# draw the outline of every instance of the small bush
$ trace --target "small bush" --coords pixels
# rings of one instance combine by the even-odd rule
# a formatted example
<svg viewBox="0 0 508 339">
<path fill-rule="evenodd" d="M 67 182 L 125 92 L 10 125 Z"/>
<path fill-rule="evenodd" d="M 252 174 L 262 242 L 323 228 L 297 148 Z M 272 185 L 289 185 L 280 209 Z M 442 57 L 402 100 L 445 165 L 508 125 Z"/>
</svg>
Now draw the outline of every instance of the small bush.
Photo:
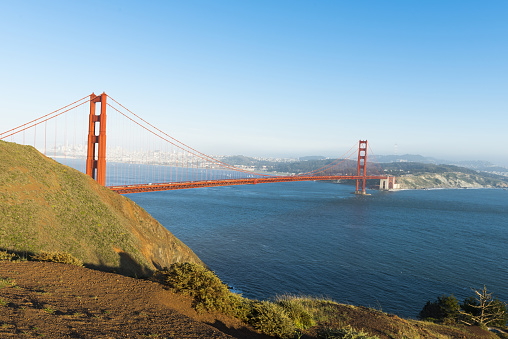
<svg viewBox="0 0 508 339">
<path fill-rule="evenodd" d="M 318 339 L 380 339 L 376 336 L 370 336 L 362 331 L 357 331 L 349 326 L 341 329 L 327 329 L 321 330 L 318 334 Z"/>
<path fill-rule="evenodd" d="M 438 297 L 436 301 L 432 302 L 428 301 L 419 314 L 419 318 L 425 320 L 436 321 L 441 322 L 445 322 L 449 324 L 453 323 L 458 318 L 460 306 L 458 300 L 452 295 L 448 296 L 444 295 L 442 297 Z"/>
<path fill-rule="evenodd" d="M 266 301 L 252 303 L 252 310 L 248 322 L 256 329 L 265 334 L 282 338 L 289 338 L 294 336 L 296 329 L 293 323 L 284 310 L 284 308 L 277 304 Z"/>
<path fill-rule="evenodd" d="M 231 292 L 227 286 L 211 271 L 200 265 L 188 263 L 175 263 L 165 270 L 157 271 L 154 276 L 154 279 L 167 286 L 176 292 L 185 294 L 194 297 L 194 306 L 197 311 L 207 310 L 210 311 L 218 311 L 241 318 L 245 318 L 248 311 L 247 301 L 237 294 Z"/>
<path fill-rule="evenodd" d="M 8 251 L 0 251 L 0 260 L 4 260 L 11 261 L 15 259 L 16 255 L 17 254 L 6 252 Z"/>
<path fill-rule="evenodd" d="M 315 321 L 300 298 L 286 295 L 287 296 L 279 296 L 277 299 L 277 303 L 282 307 L 289 318 L 293 321 L 295 326 L 300 329 L 305 329 L 313 326 Z"/>
<path fill-rule="evenodd" d="M 65 252 L 47 252 L 43 251 L 38 254 L 31 256 L 31 260 L 40 261 L 45 261 L 61 263 L 74 265 L 79 266 L 83 266 L 83 265 L 82 261 L 76 258 L 70 254 Z"/>
</svg>

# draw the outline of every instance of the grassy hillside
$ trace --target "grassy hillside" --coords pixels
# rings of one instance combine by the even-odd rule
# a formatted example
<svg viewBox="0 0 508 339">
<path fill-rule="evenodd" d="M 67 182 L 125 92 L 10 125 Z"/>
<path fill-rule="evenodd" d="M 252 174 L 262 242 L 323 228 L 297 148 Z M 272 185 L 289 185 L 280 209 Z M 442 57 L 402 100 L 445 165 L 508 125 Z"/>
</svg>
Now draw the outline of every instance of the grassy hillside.
<svg viewBox="0 0 508 339">
<path fill-rule="evenodd" d="M 8 250 L 27 255 L 41 251 L 62 251 L 70 253 L 83 261 L 85 265 L 131 275 L 145 275 L 157 268 L 167 267 L 174 262 L 184 262 L 201 263 L 198 257 L 185 245 L 175 237 L 140 207 L 130 200 L 99 185 L 88 176 L 44 156 L 32 147 L 0 141 L 0 250 Z"/>
</svg>

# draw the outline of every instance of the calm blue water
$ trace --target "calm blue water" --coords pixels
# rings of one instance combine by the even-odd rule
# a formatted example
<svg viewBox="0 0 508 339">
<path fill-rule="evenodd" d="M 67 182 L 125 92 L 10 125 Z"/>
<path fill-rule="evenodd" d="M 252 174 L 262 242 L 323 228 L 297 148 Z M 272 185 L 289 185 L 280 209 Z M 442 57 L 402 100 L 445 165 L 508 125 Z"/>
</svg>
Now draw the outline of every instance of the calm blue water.
<svg viewBox="0 0 508 339">
<path fill-rule="evenodd" d="M 508 301 L 508 190 L 435 190 L 384 192 L 371 191 L 372 196 L 363 197 L 351 194 L 353 187 L 324 182 L 297 182 L 288 183 L 210 188 L 126 195 L 146 210 L 188 246 L 227 283 L 249 298 L 270 299 L 276 295 L 286 293 L 328 297 L 340 302 L 368 306 L 407 317 L 416 317 L 426 302 L 444 294 L 453 294 L 461 300 L 473 294 L 469 288 L 480 288 L 484 285 L 503 301 Z"/>
</svg>

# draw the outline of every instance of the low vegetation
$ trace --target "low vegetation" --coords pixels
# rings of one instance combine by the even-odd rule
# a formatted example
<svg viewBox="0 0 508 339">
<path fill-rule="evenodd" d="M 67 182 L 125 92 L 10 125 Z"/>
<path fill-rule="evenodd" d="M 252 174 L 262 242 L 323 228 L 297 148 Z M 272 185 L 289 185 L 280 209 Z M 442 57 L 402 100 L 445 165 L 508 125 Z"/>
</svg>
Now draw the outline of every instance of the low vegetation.
<svg viewBox="0 0 508 339">
<path fill-rule="evenodd" d="M 210 311 L 218 311 L 239 318 L 260 332 L 272 336 L 282 338 L 298 338 L 304 336 L 308 337 L 334 339 L 339 338 L 371 339 L 376 338 L 468 338 L 466 326 L 454 322 L 444 322 L 440 325 L 435 325 L 431 322 L 401 319 L 395 316 L 386 315 L 381 311 L 341 304 L 325 299 L 288 295 L 280 296 L 272 301 L 261 301 L 247 299 L 230 291 L 228 287 L 211 271 L 200 265 L 185 263 L 176 263 L 167 269 L 156 272 L 152 279 L 159 282 L 172 291 L 189 295 L 194 298 L 193 306 L 199 312 Z M 445 309 L 438 317 L 447 317 L 451 315 Z M 440 302 L 446 304 L 450 303 L 449 298 L 443 297 Z M 486 331 L 484 338 L 496 338 Z M 479 337 L 475 335 L 470 337 Z"/>
<path fill-rule="evenodd" d="M 83 266 L 83 262 L 75 257 L 68 253 L 62 252 L 49 252 L 43 251 L 38 254 L 32 255 L 31 259 L 35 261 L 47 261 L 60 263 L 74 265 L 79 266 Z"/>
<path fill-rule="evenodd" d="M 507 327 L 508 317 L 508 305 L 498 299 L 493 297 L 492 293 L 488 292 L 485 286 L 480 290 L 472 290 L 475 294 L 465 299 L 462 304 L 452 295 L 448 296 L 444 295 L 433 302 L 428 301 L 421 311 L 419 317 L 424 320 L 448 324 L 463 323 L 469 325 L 477 325 L 484 328 L 488 326 L 493 326 L 503 328 Z"/>
<path fill-rule="evenodd" d="M 66 252 L 60 252 L 56 251 L 54 252 L 50 252 L 42 251 L 36 254 L 29 255 L 28 258 L 18 255 L 20 254 L 13 253 L 6 251 L 0 251 L 0 260 L 13 261 L 25 260 L 38 261 L 44 261 L 60 263 L 78 266 L 83 266 L 83 262 L 72 255 Z"/>
<path fill-rule="evenodd" d="M 283 338 L 292 338 L 298 335 L 303 330 L 313 326 L 319 318 L 318 308 L 313 308 L 317 304 L 310 298 L 290 296 L 280 296 L 274 302 L 250 300 L 230 291 L 228 287 L 211 271 L 202 266 L 188 263 L 177 263 L 165 270 L 157 271 L 152 279 L 163 284 L 173 291 L 191 296 L 195 299 L 193 305 L 198 312 L 207 311 L 219 311 L 239 318 L 249 324 L 262 333 L 272 336 Z M 321 337 L 326 338 L 350 338 L 345 336 L 340 337 L 332 331 L 325 331 Z M 348 327 L 346 332 L 350 334 L 355 331 Z M 359 336 L 353 338 L 364 338 Z"/>
</svg>

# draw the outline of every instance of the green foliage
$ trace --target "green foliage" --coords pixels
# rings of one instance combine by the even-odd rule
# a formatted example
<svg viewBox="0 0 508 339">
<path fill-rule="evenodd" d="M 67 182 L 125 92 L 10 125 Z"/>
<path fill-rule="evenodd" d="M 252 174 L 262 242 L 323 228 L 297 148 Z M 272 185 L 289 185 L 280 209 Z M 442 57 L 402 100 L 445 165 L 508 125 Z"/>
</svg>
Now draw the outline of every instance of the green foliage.
<svg viewBox="0 0 508 339">
<path fill-rule="evenodd" d="M 32 255 L 31 259 L 35 261 L 46 261 L 60 263 L 68 264 L 78 266 L 83 266 L 82 261 L 76 258 L 69 253 L 61 252 L 47 252 L 43 251 L 38 254 Z"/>
<path fill-rule="evenodd" d="M 197 311 L 207 310 L 208 311 L 218 311 L 241 318 L 245 318 L 248 311 L 247 301 L 240 296 L 231 292 L 227 286 L 211 271 L 200 265 L 188 263 L 174 263 L 169 269 L 157 271 L 153 278 L 177 292 L 192 296 L 194 299 L 194 306 Z"/>
<path fill-rule="evenodd" d="M 265 334 L 282 338 L 289 338 L 294 336 L 296 329 L 293 323 L 286 313 L 283 307 L 277 304 L 266 301 L 253 302 L 251 313 L 248 322 L 256 329 Z"/>
<path fill-rule="evenodd" d="M 16 255 L 17 254 L 6 252 L 8 251 L 0 251 L 0 260 L 4 260 L 11 261 L 15 259 Z"/>
<path fill-rule="evenodd" d="M 452 295 L 448 296 L 444 295 L 442 297 L 438 297 L 436 301 L 432 302 L 428 301 L 419 314 L 419 319 L 432 320 L 449 323 L 454 322 L 458 318 L 460 306 L 458 300 Z"/>
<path fill-rule="evenodd" d="M 310 312 L 307 308 L 302 298 L 291 296 L 286 295 L 284 296 L 280 296 L 277 298 L 277 302 L 284 310 L 287 315 L 294 323 L 295 327 L 301 329 L 305 329 L 311 327 L 315 324 L 314 320 Z"/>
<path fill-rule="evenodd" d="M 378 339 L 378 336 L 370 336 L 366 333 L 362 331 L 358 331 L 354 329 L 349 326 L 341 329 L 324 329 L 318 332 L 318 339 Z"/>
<path fill-rule="evenodd" d="M 508 311 L 507 304 L 496 298 L 492 297 L 492 293 L 488 293 L 485 285 L 482 290 L 473 290 L 476 296 L 471 296 L 465 299 L 463 303 L 459 305 L 457 299 L 452 295 L 448 296 L 444 295 L 433 302 L 428 301 L 419 314 L 419 318 L 430 321 L 440 322 L 446 324 L 453 324 L 458 321 L 470 325 L 478 325 L 482 327 L 493 326 L 505 327 L 508 321 Z"/>
<path fill-rule="evenodd" d="M 6 279 L 0 277 L 0 288 L 15 286 L 16 286 L 16 282 L 13 280 L 8 278 L 4 278 Z"/>
<path fill-rule="evenodd" d="M 278 302 L 258 301 L 251 301 L 231 292 L 227 286 L 211 271 L 200 265 L 188 263 L 177 263 L 164 270 L 157 271 L 154 275 L 153 279 L 167 286 L 175 292 L 186 294 L 194 297 L 193 306 L 198 311 L 217 311 L 234 316 L 250 324 L 256 329 L 265 334 L 285 338 L 293 337 L 297 328 L 306 328 L 313 325 L 313 320 L 311 315 L 304 306 L 303 302 L 289 297 L 280 298 Z"/>
</svg>

